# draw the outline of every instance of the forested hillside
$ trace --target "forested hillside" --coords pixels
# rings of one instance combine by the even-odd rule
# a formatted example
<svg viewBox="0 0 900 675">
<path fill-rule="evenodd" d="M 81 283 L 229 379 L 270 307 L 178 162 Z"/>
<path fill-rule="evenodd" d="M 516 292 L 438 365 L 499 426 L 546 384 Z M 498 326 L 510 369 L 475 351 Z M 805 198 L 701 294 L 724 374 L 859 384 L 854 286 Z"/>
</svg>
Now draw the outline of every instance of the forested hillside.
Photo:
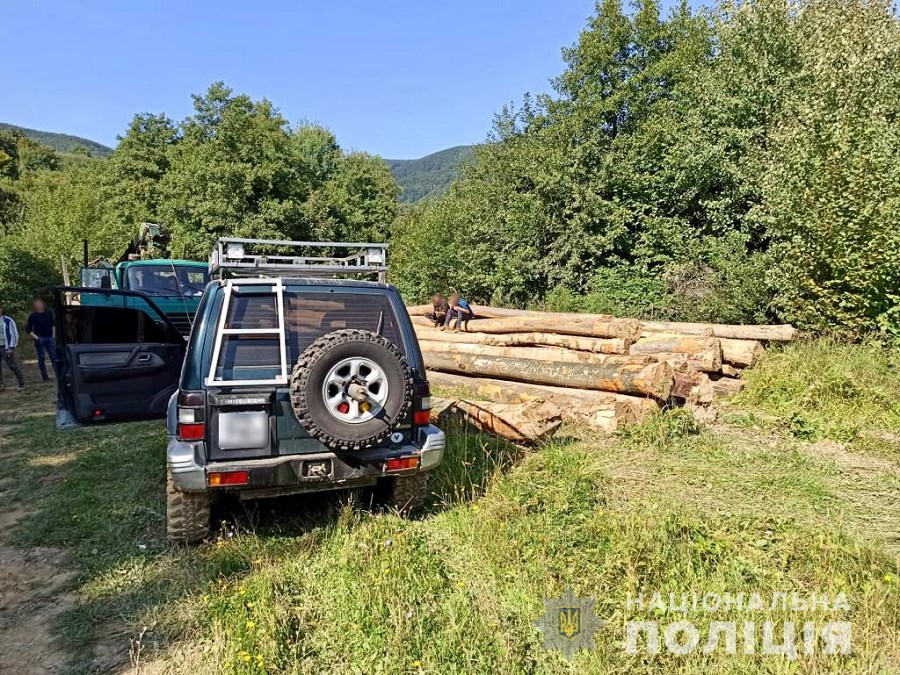
<svg viewBox="0 0 900 675">
<path fill-rule="evenodd" d="M 427 198 L 443 195 L 457 176 L 464 163 L 473 157 L 473 146 L 456 146 L 433 153 L 421 158 L 412 160 L 385 160 L 390 168 L 395 179 L 401 188 L 400 201 L 412 203 Z"/>
<path fill-rule="evenodd" d="M 900 96 L 900 23 L 893 5 L 883 0 L 764 1 L 695 12 L 684 6 L 664 16 L 655 0 L 643 0 L 626 12 L 618 0 L 602 0 L 574 45 L 563 50 L 563 63 L 550 91 L 499 111 L 490 140 L 474 149 L 453 148 L 413 162 L 391 162 L 396 180 L 384 160 L 363 153 L 345 153 L 328 130 L 306 124 L 294 129 L 268 100 L 255 101 L 217 84 L 194 98 L 194 114 L 177 122 L 162 114 L 137 114 L 110 157 L 63 163 L 51 149 L 13 131 L 0 131 L 0 298 L 13 305 L 33 291 L 38 279 L 51 280 L 61 255 L 77 261 L 85 235 L 97 253 L 117 251 L 142 219 L 167 223 L 174 232 L 176 249 L 203 260 L 214 237 L 228 234 L 304 238 L 390 239 L 392 277 L 411 301 L 423 301 L 432 291 L 457 288 L 474 300 L 669 319 L 739 322 L 788 321 L 807 331 L 900 336 Z M 445 194 L 440 194 L 460 164 L 460 176 Z"/>
<path fill-rule="evenodd" d="M 541 304 L 619 314 L 738 322 L 776 320 L 793 322 L 805 329 L 900 332 L 900 80 L 900 26 L 889 2 L 821 0 L 724 5 L 714 13 L 693 13 L 684 6 L 663 18 L 653 0 L 642 0 L 631 15 L 615 0 L 604 0 L 574 46 L 564 51 L 565 66 L 549 94 L 527 99 L 497 116 L 493 143 L 476 148 L 476 158 L 446 196 L 405 213 L 394 227 L 393 247 L 400 285 L 417 301 L 436 288 L 458 287 L 474 297 L 510 304 Z"/>
<path fill-rule="evenodd" d="M 0 130 L 7 130 L 18 131 L 31 139 L 48 146 L 61 153 L 73 153 L 82 152 L 86 149 L 91 156 L 103 157 L 112 153 L 113 149 L 94 141 L 82 137 L 59 133 L 31 129 L 0 122 Z"/>
<path fill-rule="evenodd" d="M 291 126 L 268 100 L 254 101 L 217 82 L 203 95 L 194 95 L 194 114 L 176 122 L 163 114 L 136 114 L 112 155 L 103 159 L 93 159 L 61 169 L 51 148 L 37 144 L 17 131 L 0 131 L 0 148 L 7 147 L 6 171 L 0 154 L 0 203 L 3 207 L 3 235 L 0 239 L 0 295 L 8 307 L 21 308 L 31 293 L 45 291 L 58 275 L 61 256 L 77 266 L 83 239 L 88 237 L 93 255 L 113 255 L 134 235 L 138 223 L 147 220 L 165 223 L 172 229 L 174 251 L 204 261 L 215 238 L 226 235 L 319 240 L 385 240 L 397 212 L 398 188 L 383 160 L 360 152 L 343 152 L 332 132 L 315 125 Z M 36 167 L 27 159 L 39 148 L 52 160 Z"/>
</svg>

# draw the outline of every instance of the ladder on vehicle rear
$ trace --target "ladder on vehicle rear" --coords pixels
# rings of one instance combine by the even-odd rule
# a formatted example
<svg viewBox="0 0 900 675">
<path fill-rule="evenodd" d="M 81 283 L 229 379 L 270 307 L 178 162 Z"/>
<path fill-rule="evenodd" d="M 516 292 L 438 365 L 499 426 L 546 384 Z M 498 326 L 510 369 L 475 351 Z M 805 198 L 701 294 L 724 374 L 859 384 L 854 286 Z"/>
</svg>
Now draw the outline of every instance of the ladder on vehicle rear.
<svg viewBox="0 0 900 675">
<path fill-rule="evenodd" d="M 231 279 L 225 280 L 223 300 L 214 337 L 213 353 L 206 382 L 207 386 L 225 387 L 232 386 L 259 386 L 266 385 L 283 386 L 288 384 L 286 337 L 284 318 L 284 288 L 281 277 L 274 278 L 251 278 Z M 230 336 L 240 337 L 244 336 L 277 337 L 279 360 L 276 374 L 273 378 L 263 379 L 225 379 L 223 370 L 223 377 L 216 377 L 217 372 L 222 353 L 223 342 Z M 242 288 L 252 291 L 254 295 L 264 295 L 267 285 L 275 300 L 275 326 L 268 328 L 235 328 L 228 325 L 230 308 L 233 296 L 240 293 Z"/>
</svg>

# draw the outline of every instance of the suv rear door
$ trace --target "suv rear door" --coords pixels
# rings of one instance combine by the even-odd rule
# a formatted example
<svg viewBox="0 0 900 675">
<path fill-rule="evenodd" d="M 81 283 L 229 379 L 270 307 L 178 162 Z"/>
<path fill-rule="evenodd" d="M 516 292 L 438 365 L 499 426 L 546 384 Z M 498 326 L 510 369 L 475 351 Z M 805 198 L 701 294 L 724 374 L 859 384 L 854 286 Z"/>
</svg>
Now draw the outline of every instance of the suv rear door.
<svg viewBox="0 0 900 675">
<path fill-rule="evenodd" d="M 139 293 L 106 289 L 61 287 L 56 289 L 57 333 L 61 363 L 60 374 L 60 401 L 80 423 L 109 422 L 165 417 L 169 397 L 177 388 L 186 347 L 184 338 L 149 297 Z"/>
</svg>

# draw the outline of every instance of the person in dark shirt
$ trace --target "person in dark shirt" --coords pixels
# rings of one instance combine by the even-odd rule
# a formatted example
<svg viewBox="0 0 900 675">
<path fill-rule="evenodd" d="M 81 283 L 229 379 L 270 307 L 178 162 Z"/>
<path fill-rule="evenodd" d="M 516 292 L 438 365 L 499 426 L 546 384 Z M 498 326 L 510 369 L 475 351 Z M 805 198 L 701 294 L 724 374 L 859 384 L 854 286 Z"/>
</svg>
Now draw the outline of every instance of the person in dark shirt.
<svg viewBox="0 0 900 675">
<path fill-rule="evenodd" d="M 55 340 L 55 325 L 53 313 L 47 310 L 45 302 L 39 298 L 33 301 L 34 311 L 29 315 L 26 325 L 26 331 L 35 340 L 35 344 L 40 372 L 44 381 L 50 380 L 45 363 L 45 352 L 49 357 L 55 373 L 57 369 L 57 354 Z"/>
<path fill-rule="evenodd" d="M 474 315 L 471 305 L 456 292 L 449 296 L 449 310 L 444 321 L 444 325 L 441 330 L 448 328 L 455 318 L 455 325 L 452 332 L 459 332 L 461 328 L 465 331 L 468 331 L 468 322 Z"/>
<path fill-rule="evenodd" d="M 449 310 L 449 306 L 447 302 L 440 293 L 437 293 L 432 296 L 431 300 L 433 309 L 432 312 L 425 314 L 426 318 L 433 322 L 435 327 L 439 327 L 443 324 Z"/>
</svg>

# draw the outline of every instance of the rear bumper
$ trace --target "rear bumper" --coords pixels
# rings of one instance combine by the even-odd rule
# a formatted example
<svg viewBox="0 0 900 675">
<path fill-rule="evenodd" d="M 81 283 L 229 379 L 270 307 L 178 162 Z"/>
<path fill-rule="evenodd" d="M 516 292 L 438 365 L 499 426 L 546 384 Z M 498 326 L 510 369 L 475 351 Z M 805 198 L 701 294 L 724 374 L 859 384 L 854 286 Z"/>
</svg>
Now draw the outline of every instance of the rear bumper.
<svg viewBox="0 0 900 675">
<path fill-rule="evenodd" d="M 445 444 L 445 434 L 435 426 L 428 426 L 417 429 L 416 443 L 395 447 L 351 453 L 324 452 L 320 453 L 204 463 L 205 448 L 203 442 L 183 442 L 170 437 L 167 452 L 167 465 L 176 488 L 183 492 L 236 491 L 249 498 L 288 493 L 323 491 L 372 484 L 381 477 L 430 471 L 442 461 Z M 249 484 L 237 487 L 208 487 L 207 473 L 223 471 L 248 471 Z M 419 468 L 387 473 L 383 468 L 388 459 L 411 456 L 419 457 Z"/>
</svg>

